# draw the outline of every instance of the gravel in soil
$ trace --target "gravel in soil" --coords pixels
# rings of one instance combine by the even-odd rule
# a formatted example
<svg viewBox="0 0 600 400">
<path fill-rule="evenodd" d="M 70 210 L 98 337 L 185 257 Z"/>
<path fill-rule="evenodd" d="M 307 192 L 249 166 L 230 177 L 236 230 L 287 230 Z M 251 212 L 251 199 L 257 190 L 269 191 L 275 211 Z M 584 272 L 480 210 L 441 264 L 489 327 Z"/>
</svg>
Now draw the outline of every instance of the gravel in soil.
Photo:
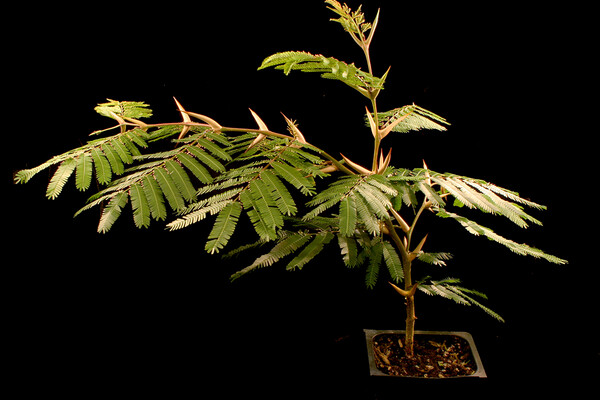
<svg viewBox="0 0 600 400">
<path fill-rule="evenodd" d="M 389 375 L 409 377 L 438 378 L 443 378 L 472 375 L 475 371 L 476 367 L 468 342 L 463 338 L 452 335 L 443 336 L 433 335 L 415 335 L 414 344 L 414 357 L 407 357 L 404 348 L 404 334 L 380 334 L 375 337 L 373 342 L 376 361 L 378 369 Z"/>
</svg>

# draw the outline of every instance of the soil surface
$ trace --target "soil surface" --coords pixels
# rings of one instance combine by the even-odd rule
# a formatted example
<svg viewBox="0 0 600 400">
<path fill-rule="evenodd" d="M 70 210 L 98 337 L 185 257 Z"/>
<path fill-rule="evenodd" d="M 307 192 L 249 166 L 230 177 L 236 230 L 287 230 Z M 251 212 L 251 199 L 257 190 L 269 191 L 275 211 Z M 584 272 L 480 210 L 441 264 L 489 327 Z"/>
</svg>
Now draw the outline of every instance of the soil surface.
<svg viewBox="0 0 600 400">
<path fill-rule="evenodd" d="M 476 369 L 476 364 L 473 358 L 468 342 L 461 337 L 450 335 L 443 336 L 433 335 L 415 335 L 414 344 L 414 357 L 410 358 L 406 356 L 404 348 L 404 334 L 378 334 L 373 340 L 375 356 L 378 369 L 389 375 L 412 377 L 435 378 L 443 378 L 472 375 Z"/>
</svg>

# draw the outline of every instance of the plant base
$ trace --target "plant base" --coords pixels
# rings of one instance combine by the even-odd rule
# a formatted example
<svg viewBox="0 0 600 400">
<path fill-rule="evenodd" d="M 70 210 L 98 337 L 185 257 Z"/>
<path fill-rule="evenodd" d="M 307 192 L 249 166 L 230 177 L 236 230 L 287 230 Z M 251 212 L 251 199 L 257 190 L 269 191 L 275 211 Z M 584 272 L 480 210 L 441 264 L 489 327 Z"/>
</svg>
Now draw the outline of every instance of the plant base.
<svg viewBox="0 0 600 400">
<path fill-rule="evenodd" d="M 472 336 L 466 332 L 428 331 L 415 331 L 415 357 L 408 359 L 403 348 L 405 330 L 364 330 L 366 337 L 370 371 L 370 376 L 381 376 L 430 379 L 471 378 L 487 378 L 486 374 Z"/>
</svg>

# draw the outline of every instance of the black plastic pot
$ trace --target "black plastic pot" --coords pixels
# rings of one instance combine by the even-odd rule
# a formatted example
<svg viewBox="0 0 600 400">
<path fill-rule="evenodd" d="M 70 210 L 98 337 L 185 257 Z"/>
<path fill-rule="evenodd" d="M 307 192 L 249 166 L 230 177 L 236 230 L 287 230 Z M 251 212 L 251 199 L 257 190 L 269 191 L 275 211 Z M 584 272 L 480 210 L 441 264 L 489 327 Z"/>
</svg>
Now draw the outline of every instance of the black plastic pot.
<svg viewBox="0 0 600 400">
<path fill-rule="evenodd" d="M 373 341 L 376 336 L 382 334 L 405 334 L 405 330 L 374 330 L 364 329 L 366 339 L 370 374 L 372 376 L 382 376 L 394 379 L 440 380 L 448 380 L 480 378 L 487 378 L 482 362 L 474 342 L 472 335 L 467 332 L 433 331 L 415 331 L 415 336 L 424 335 L 449 336 L 457 336 L 464 339 L 468 342 L 474 360 L 476 365 L 476 369 L 474 373 L 470 375 L 465 375 L 453 377 L 437 378 L 439 377 L 406 377 L 389 375 L 377 368 L 375 358 Z"/>
</svg>

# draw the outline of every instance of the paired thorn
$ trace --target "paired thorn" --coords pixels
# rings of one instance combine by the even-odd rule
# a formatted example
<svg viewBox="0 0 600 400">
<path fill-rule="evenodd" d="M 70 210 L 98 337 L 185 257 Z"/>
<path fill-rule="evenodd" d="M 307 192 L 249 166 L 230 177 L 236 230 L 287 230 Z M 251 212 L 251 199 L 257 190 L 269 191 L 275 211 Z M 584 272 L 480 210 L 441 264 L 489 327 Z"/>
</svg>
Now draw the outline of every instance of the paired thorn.
<svg viewBox="0 0 600 400">
<path fill-rule="evenodd" d="M 404 290 L 400 288 L 391 282 L 388 282 L 393 288 L 395 291 L 401 295 L 406 298 L 413 297 L 416 292 L 418 285 L 416 282 L 409 290 Z"/>
<path fill-rule="evenodd" d="M 212 119 L 204 115 L 191 112 L 185 110 L 175 97 L 174 98 L 175 102 L 181 114 L 184 123 L 192 123 L 190 116 L 201 120 L 209 125 L 214 132 L 221 132 L 222 126 Z M 190 126 L 184 125 L 178 139 L 180 139 L 184 137 L 190 129 Z"/>
</svg>

